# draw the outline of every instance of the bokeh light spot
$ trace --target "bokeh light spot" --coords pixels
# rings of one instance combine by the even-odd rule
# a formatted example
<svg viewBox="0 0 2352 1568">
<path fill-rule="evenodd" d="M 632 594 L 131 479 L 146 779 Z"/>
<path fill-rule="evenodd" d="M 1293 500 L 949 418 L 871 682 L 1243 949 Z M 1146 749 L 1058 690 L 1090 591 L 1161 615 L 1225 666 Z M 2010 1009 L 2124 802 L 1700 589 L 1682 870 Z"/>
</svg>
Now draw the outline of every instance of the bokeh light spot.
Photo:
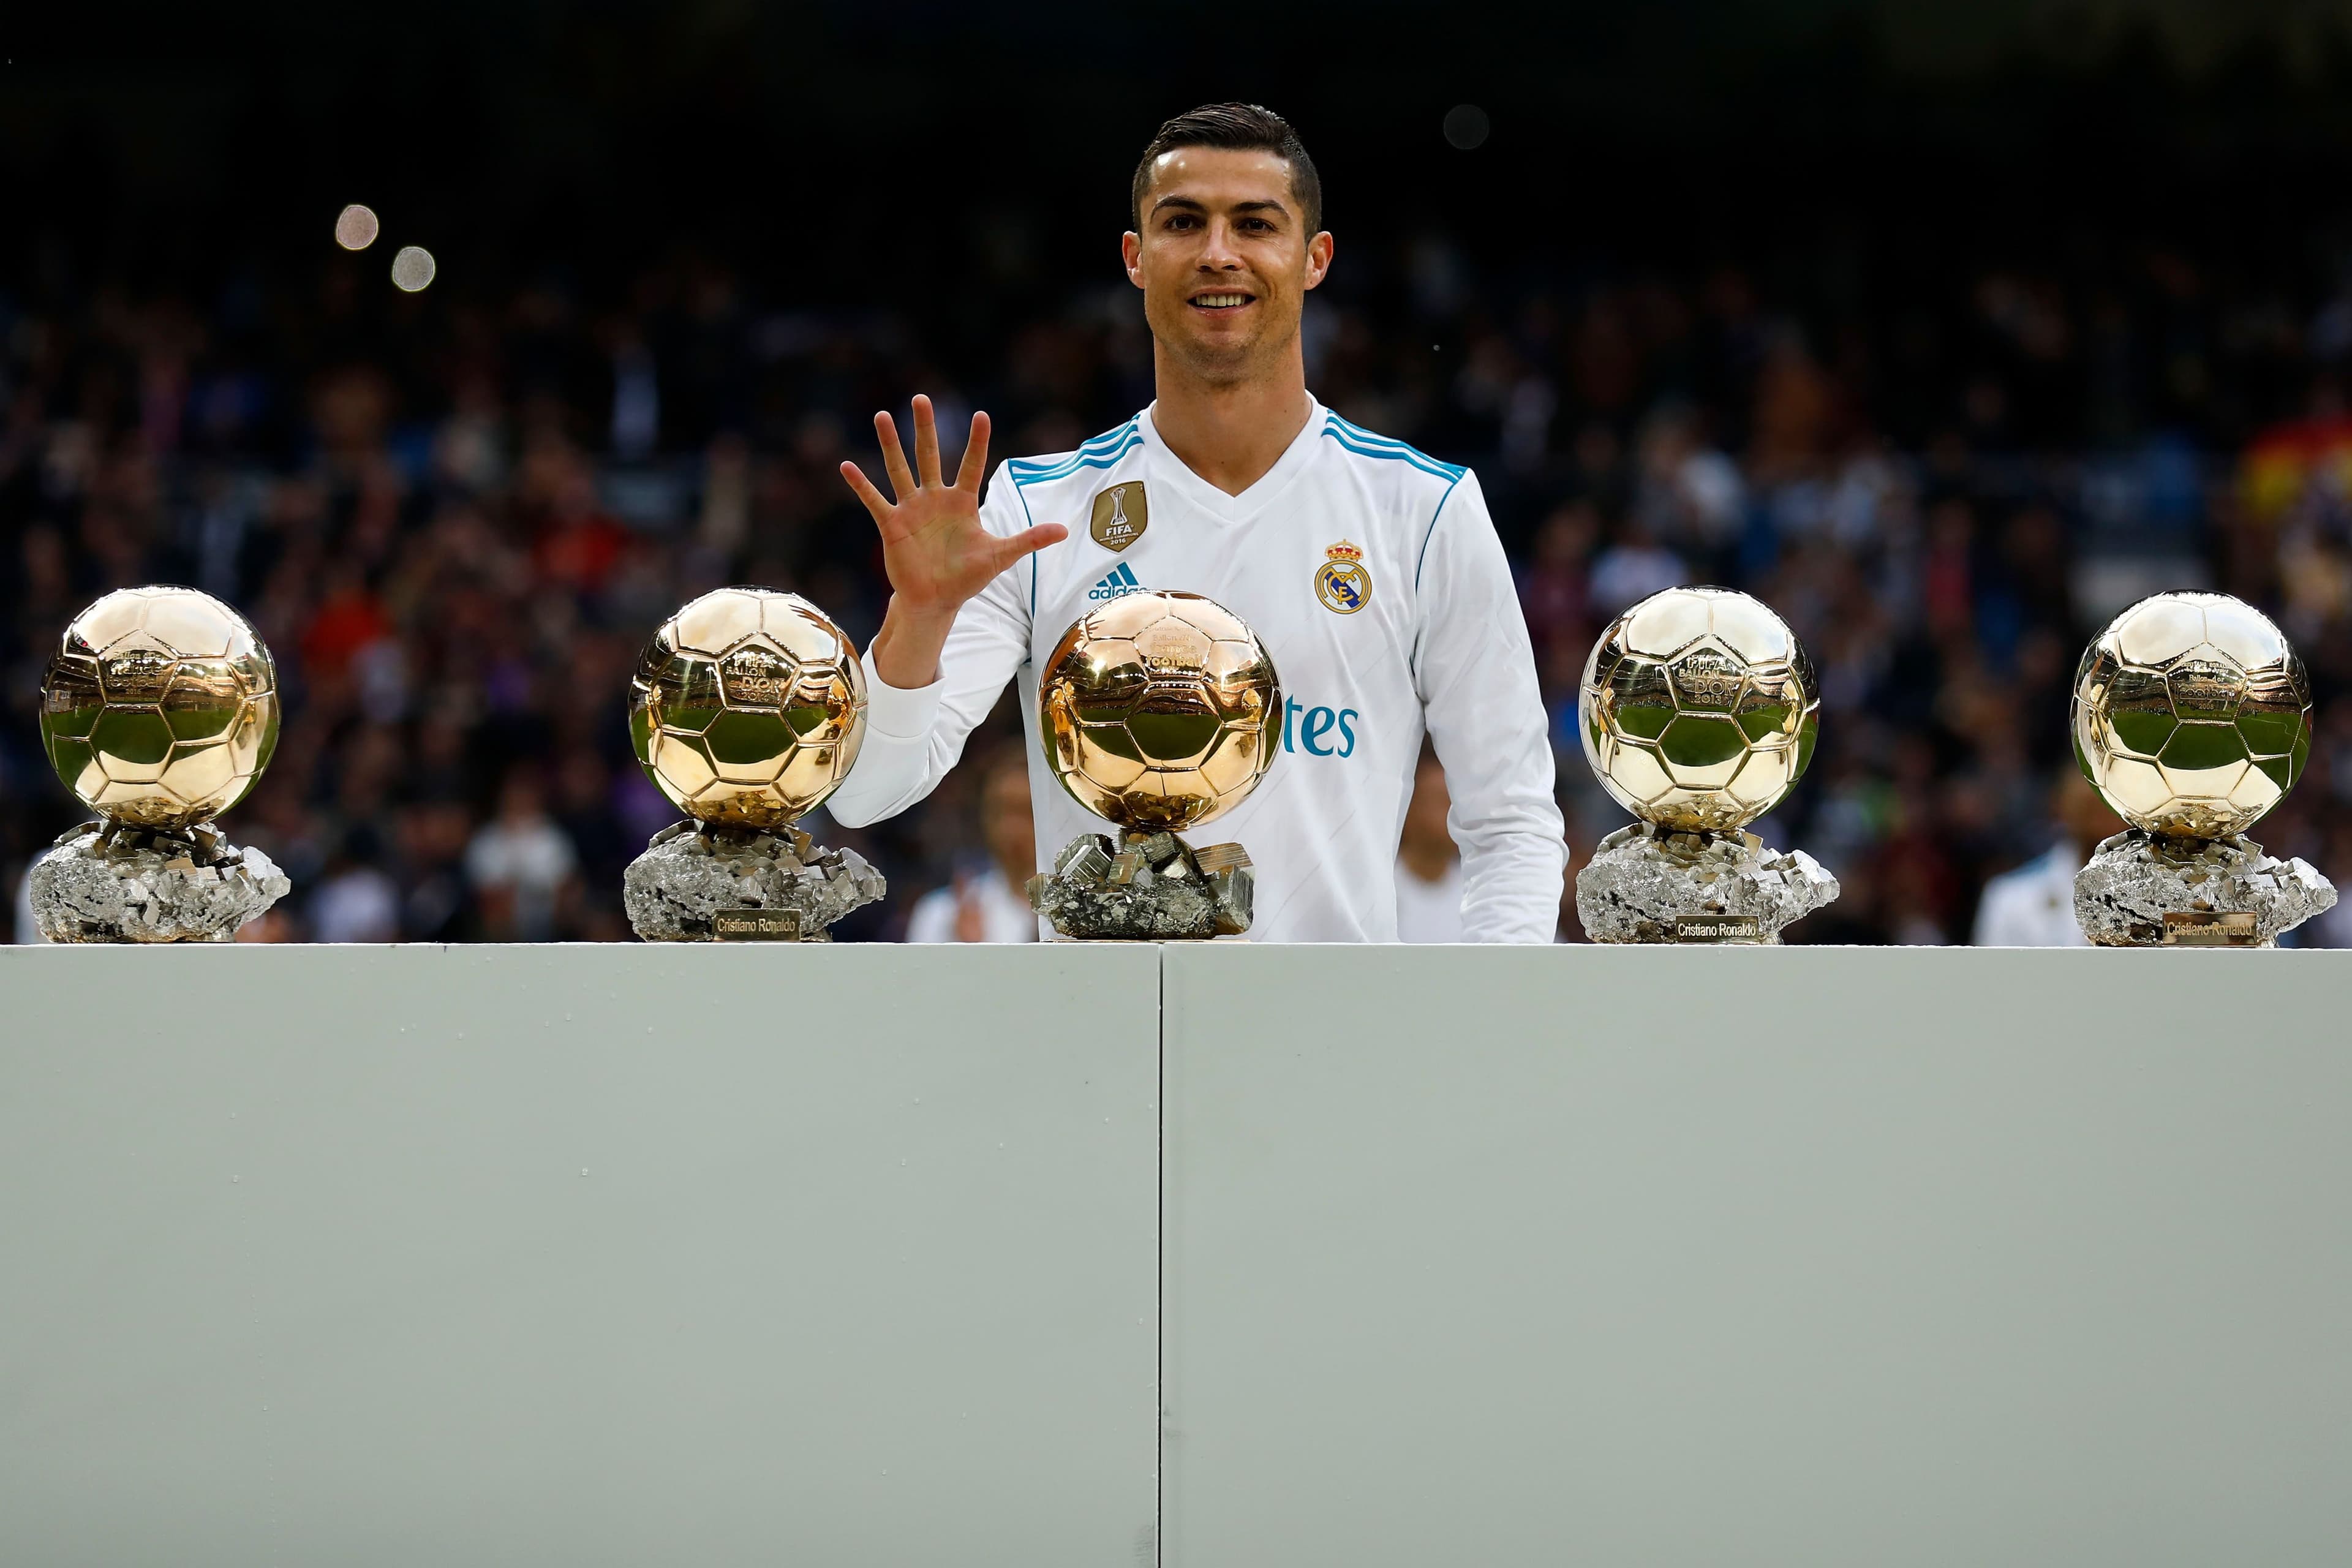
<svg viewBox="0 0 2352 1568">
<path fill-rule="evenodd" d="M 421 247 L 403 247 L 395 255 L 392 268 L 392 279 L 397 288 L 408 292 L 421 291 L 433 281 L 436 274 L 436 265 L 431 254 Z"/>
<path fill-rule="evenodd" d="M 1491 123 L 1487 114 L 1480 106 L 1465 103 L 1455 106 L 1447 112 L 1443 122 L 1443 132 L 1448 143 L 1459 150 L 1473 150 L 1486 143 L 1491 131 Z"/>
<path fill-rule="evenodd" d="M 346 250 L 360 251 L 373 244 L 380 233 L 380 222 L 373 210 L 363 205 L 352 204 L 342 209 L 336 221 L 334 233 L 337 243 Z"/>
</svg>

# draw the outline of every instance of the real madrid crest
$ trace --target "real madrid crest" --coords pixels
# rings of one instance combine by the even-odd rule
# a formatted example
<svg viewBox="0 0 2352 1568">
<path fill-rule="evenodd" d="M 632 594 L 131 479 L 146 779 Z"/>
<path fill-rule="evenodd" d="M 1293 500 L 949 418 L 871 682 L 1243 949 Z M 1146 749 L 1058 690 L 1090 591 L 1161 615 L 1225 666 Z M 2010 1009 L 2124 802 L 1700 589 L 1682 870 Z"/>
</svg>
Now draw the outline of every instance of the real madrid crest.
<svg viewBox="0 0 2352 1568">
<path fill-rule="evenodd" d="M 1352 614 L 1362 608 L 1371 596 L 1372 584 L 1368 569 L 1362 564 L 1363 551 L 1345 540 L 1327 548 L 1327 561 L 1316 573 L 1315 584 L 1318 596 L 1328 608 L 1341 615 Z"/>
<path fill-rule="evenodd" d="M 1091 504 L 1090 534 L 1097 542 L 1115 552 L 1122 552 L 1142 535 L 1148 526 L 1148 500 L 1142 481 L 1128 481 L 1112 487 L 1097 494 Z"/>
</svg>

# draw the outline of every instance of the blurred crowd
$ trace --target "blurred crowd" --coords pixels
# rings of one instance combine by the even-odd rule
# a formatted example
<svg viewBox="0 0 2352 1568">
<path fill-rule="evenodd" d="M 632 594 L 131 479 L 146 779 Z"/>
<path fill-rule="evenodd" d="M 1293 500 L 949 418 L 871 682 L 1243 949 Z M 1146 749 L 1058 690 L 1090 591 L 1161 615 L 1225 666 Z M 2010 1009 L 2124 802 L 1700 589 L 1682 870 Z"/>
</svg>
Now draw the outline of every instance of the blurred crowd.
<svg viewBox="0 0 2352 1568">
<path fill-rule="evenodd" d="M 834 472 L 842 458 L 870 458 L 869 414 L 929 390 L 956 429 L 973 405 L 996 416 L 999 458 L 1067 448 L 1150 400 L 1150 355 L 1138 298 L 1123 285 L 1000 292 L 987 319 L 817 310 L 761 296 L 721 257 L 683 254 L 606 294 L 548 278 L 509 289 L 393 289 L 377 258 L 327 252 L 314 272 L 190 292 L 82 285 L 63 267 L 0 298 L 0 887 L 79 815 L 40 756 L 33 715 L 42 661 L 71 614 L 113 585 L 186 582 L 241 605 L 276 652 L 289 700 L 282 747 L 229 828 L 287 868 L 298 889 L 252 936 L 291 941 L 622 939 L 621 869 L 673 814 L 631 763 L 623 717 L 629 663 L 664 615 L 706 588 L 742 581 L 802 591 L 865 640 L 885 598 L 871 526 Z M 1791 933 L 1811 942 L 1964 942 L 1987 880 L 2084 830 L 2056 793 L 2070 759 L 2064 712 L 2076 655 L 2106 615 L 2158 587 L 2216 586 L 2272 609 L 2309 663 L 2321 706 L 2309 776 L 2256 837 L 2352 881 L 2352 426 L 2339 374 L 2352 365 L 2352 299 L 2255 290 L 2174 249 L 2119 247 L 2090 269 L 1979 268 L 1935 298 L 1778 298 L 1758 268 L 1618 276 L 1491 268 L 1441 237 L 1354 250 L 1306 322 L 1310 386 L 1356 422 L 1479 469 L 1513 558 L 1555 728 L 1560 792 L 1577 859 L 1624 818 L 1591 781 L 1573 724 L 1578 675 L 1601 625 L 1629 602 L 1678 582 L 1727 583 L 1760 595 L 1799 627 L 1822 676 L 1822 744 L 1811 773 L 1759 831 L 1817 856 L 1842 878 L 1844 897 Z M 939 931 L 983 930 L 992 910 L 953 900 L 997 875 L 1003 751 L 1020 741 L 1007 709 L 925 805 L 862 833 L 817 825 L 883 868 L 894 895 L 841 929 L 845 939 L 901 939 L 925 892 Z M 2352 942 L 2352 921 L 2325 921 L 2305 940 Z"/>
</svg>

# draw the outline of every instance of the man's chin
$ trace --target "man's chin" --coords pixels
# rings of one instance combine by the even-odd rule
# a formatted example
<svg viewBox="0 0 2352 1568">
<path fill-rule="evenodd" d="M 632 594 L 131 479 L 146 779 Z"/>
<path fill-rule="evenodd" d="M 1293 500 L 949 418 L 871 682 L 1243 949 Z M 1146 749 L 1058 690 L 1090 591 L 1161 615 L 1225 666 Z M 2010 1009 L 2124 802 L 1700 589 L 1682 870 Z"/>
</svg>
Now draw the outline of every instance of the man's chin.
<svg viewBox="0 0 2352 1568">
<path fill-rule="evenodd" d="M 1189 332 L 1181 334 L 1171 345 L 1175 356 L 1191 373 L 1204 378 L 1222 381 L 1246 380 L 1265 356 L 1255 333 L 1246 337 L 1202 334 Z"/>
</svg>

